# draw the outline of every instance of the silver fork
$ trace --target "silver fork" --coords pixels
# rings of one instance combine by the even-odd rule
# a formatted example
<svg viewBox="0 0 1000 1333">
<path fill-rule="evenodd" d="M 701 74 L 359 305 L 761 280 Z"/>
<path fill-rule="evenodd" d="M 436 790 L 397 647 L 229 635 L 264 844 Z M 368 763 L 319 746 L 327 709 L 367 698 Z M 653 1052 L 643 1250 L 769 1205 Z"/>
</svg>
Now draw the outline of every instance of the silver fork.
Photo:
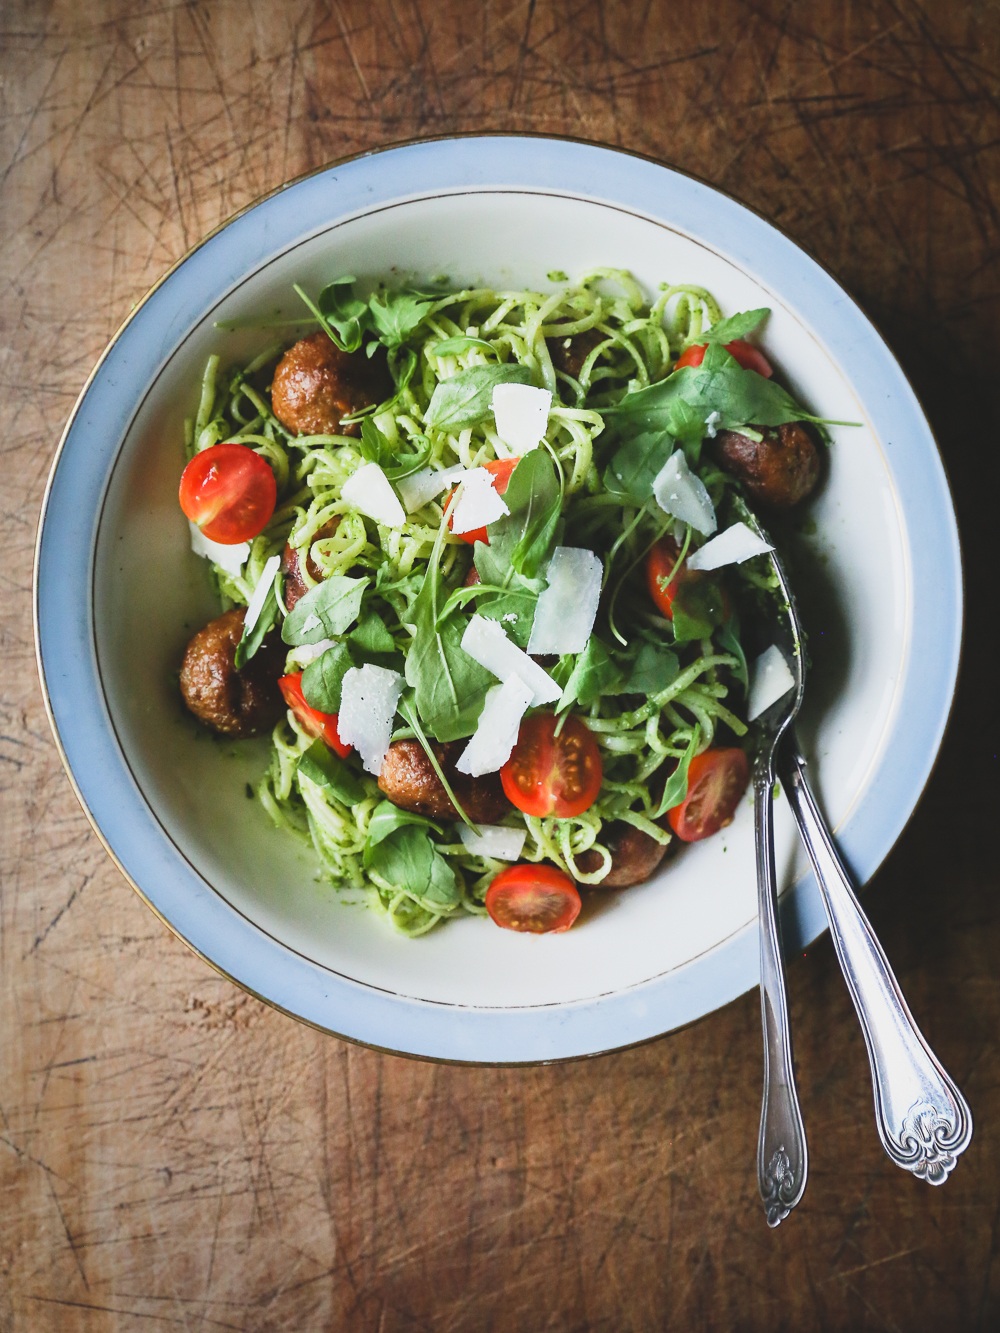
<svg viewBox="0 0 1000 1333">
<path fill-rule="evenodd" d="M 784 654 L 791 647 L 788 663 L 796 681 L 779 755 L 779 772 L 819 886 L 829 921 L 834 948 L 863 1030 L 872 1074 L 877 1129 L 885 1151 L 897 1165 L 932 1184 L 941 1185 L 972 1138 L 972 1117 L 967 1103 L 930 1048 L 914 1020 L 884 952 L 860 904 L 805 775 L 805 764 L 791 723 L 802 700 L 805 667 L 802 630 L 788 579 L 778 556 L 772 551 L 770 557 L 787 615 L 775 617 L 775 630 Z M 768 540 L 752 512 L 741 504 L 744 520 L 763 540 Z"/>
<path fill-rule="evenodd" d="M 796 686 L 764 711 L 752 724 L 754 747 L 753 772 L 755 835 L 760 950 L 760 988 L 764 1049 L 764 1085 L 757 1155 L 758 1184 L 768 1225 L 775 1228 L 799 1202 L 805 1190 L 808 1167 L 808 1151 L 795 1080 L 778 913 L 773 831 L 773 796 L 775 781 L 775 757 L 779 742 L 801 706 L 805 675 L 793 667 Z M 795 659 L 801 637 L 793 603 L 788 603 L 788 619 L 773 626 L 783 656 Z M 740 504 L 749 525 L 766 541 L 750 511 Z"/>
</svg>

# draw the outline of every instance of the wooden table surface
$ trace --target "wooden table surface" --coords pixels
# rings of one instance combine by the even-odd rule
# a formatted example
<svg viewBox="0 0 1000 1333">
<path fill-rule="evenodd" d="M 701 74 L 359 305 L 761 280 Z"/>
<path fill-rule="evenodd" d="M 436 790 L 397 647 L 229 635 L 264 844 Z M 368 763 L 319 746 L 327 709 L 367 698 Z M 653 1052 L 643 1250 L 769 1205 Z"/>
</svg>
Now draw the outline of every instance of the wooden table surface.
<svg viewBox="0 0 1000 1333">
<path fill-rule="evenodd" d="M 995 628 L 997 385 L 1000 10 L 996 0 L 714 3 L 430 0 L 6 1 L 0 9 L 2 455 L 0 858 L 0 1330 L 380 1330 L 956 1330 L 1000 1328 L 999 924 L 993 833 L 997 830 Z M 50 736 L 34 669 L 30 599 L 32 548 L 43 485 L 62 425 L 92 364 L 136 298 L 201 235 L 262 192 L 331 158 L 413 136 L 495 129 L 573 134 L 637 150 L 696 173 L 760 210 L 821 259 L 879 322 L 928 408 L 955 490 L 967 557 L 967 637 L 961 684 L 939 764 L 912 821 L 865 899 L 917 1017 L 974 1108 L 976 1138 L 947 1185 L 935 1190 L 894 1168 L 876 1140 L 864 1048 L 827 939 L 793 964 L 788 983 L 813 1170 L 803 1204 L 776 1233 L 764 1226 L 753 1176 L 761 1059 L 756 992 L 677 1034 L 627 1052 L 563 1066 L 522 1069 L 453 1068 L 376 1054 L 305 1029 L 220 980 L 157 922 L 112 866 L 74 798 Z"/>
</svg>

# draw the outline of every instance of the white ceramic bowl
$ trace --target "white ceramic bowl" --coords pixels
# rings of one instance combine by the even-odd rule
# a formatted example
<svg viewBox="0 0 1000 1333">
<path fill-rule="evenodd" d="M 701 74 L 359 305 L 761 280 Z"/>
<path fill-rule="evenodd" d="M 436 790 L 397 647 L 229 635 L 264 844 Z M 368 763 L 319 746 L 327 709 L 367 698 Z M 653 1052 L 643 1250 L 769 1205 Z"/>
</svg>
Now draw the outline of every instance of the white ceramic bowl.
<svg viewBox="0 0 1000 1333">
<path fill-rule="evenodd" d="M 201 738 L 178 701 L 175 670 L 188 635 L 217 611 L 176 502 L 184 416 L 193 414 L 202 364 L 212 350 L 238 361 L 273 339 L 273 332 L 220 333 L 214 323 L 300 312 L 292 282 L 313 291 L 338 274 L 548 288 L 548 271 L 626 266 L 654 293 L 661 281 L 694 281 L 713 290 L 726 312 L 769 305 L 766 348 L 799 398 L 820 414 L 862 424 L 834 430 L 829 480 L 813 507 L 812 584 L 799 595 L 813 634 L 814 665 L 803 726 L 815 783 L 847 860 L 863 883 L 883 859 L 912 811 L 938 748 L 953 691 L 960 635 L 961 576 L 953 511 L 930 430 L 897 364 L 864 315 L 827 273 L 766 221 L 694 179 L 628 154 L 571 141 L 500 136 L 420 142 L 349 160 L 291 184 L 239 215 L 184 259 L 134 312 L 98 365 L 71 418 L 49 483 L 37 558 L 36 603 L 40 667 L 56 734 L 83 803 L 117 863 L 155 912 L 200 954 L 251 992 L 324 1029 L 388 1050 L 454 1060 L 522 1063 L 590 1054 L 641 1041 L 699 1017 L 756 984 L 757 956 L 752 819 L 748 802 L 726 832 L 691 849 L 647 885 L 604 897 L 569 934 L 525 938 L 478 919 L 460 920 L 414 942 L 318 880 L 309 848 L 274 828 L 244 788 L 266 762 L 264 745 L 222 746 Z M 785 802 L 778 801 L 776 837 L 789 946 L 811 941 L 824 925 L 818 893 L 799 856 Z"/>
</svg>

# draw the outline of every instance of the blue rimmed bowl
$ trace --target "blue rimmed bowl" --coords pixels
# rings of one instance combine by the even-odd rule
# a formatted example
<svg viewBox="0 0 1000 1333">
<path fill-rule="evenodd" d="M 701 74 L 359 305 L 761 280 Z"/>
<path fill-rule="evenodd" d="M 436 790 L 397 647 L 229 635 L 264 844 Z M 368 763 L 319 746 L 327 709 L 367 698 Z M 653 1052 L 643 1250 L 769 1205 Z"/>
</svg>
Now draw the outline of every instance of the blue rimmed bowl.
<svg viewBox="0 0 1000 1333">
<path fill-rule="evenodd" d="M 813 670 L 803 724 L 814 780 L 848 861 L 863 883 L 885 857 L 914 808 L 939 747 L 954 690 L 961 629 L 961 560 L 948 488 L 928 424 L 895 359 L 860 309 L 826 272 L 769 223 L 697 180 L 636 156 L 576 141 L 498 136 L 421 141 L 350 159 L 285 186 L 233 219 L 180 262 L 135 310 L 98 363 L 69 421 L 50 476 L 36 555 L 36 627 L 40 670 L 54 731 L 79 797 L 118 867 L 159 917 L 208 962 L 255 995 L 324 1030 L 384 1049 L 445 1060 L 516 1063 L 583 1056 L 647 1040 L 709 1012 L 757 983 L 757 954 L 752 817 L 747 807 L 725 833 L 691 848 L 648 884 L 607 896 L 567 935 L 525 938 L 470 917 L 411 941 L 322 881 L 309 848 L 272 826 L 245 789 L 267 763 L 264 744 L 224 745 L 204 738 L 180 706 L 175 673 L 189 634 L 217 612 L 176 502 L 184 417 L 194 414 L 203 362 L 214 350 L 233 363 L 247 360 L 275 336 L 252 323 L 299 312 L 292 283 L 314 290 L 339 273 L 549 289 L 548 272 L 628 267 L 653 294 L 662 281 L 708 286 L 727 312 L 769 305 L 766 348 L 795 394 L 821 415 L 860 424 L 834 428 L 828 481 L 809 510 L 814 536 L 802 537 L 803 609 L 813 628 Z M 818 892 L 797 849 L 788 810 L 778 801 L 776 837 L 790 946 L 811 942 L 825 924 Z M 239 333 L 219 331 L 218 322 L 246 325 Z"/>
</svg>

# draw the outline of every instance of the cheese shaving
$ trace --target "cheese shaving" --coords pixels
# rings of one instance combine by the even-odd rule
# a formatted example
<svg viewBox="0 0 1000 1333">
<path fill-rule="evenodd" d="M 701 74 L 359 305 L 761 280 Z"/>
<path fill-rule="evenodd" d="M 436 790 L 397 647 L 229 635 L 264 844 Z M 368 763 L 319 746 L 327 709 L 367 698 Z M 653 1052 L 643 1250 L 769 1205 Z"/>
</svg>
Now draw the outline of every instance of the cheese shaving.
<svg viewBox="0 0 1000 1333">
<path fill-rule="evenodd" d="M 543 669 L 509 639 L 499 622 L 479 615 L 473 615 L 463 635 L 461 646 L 466 653 L 503 682 L 515 675 L 532 690 L 532 705 L 555 702 L 561 695 L 561 689 Z"/>
</svg>

